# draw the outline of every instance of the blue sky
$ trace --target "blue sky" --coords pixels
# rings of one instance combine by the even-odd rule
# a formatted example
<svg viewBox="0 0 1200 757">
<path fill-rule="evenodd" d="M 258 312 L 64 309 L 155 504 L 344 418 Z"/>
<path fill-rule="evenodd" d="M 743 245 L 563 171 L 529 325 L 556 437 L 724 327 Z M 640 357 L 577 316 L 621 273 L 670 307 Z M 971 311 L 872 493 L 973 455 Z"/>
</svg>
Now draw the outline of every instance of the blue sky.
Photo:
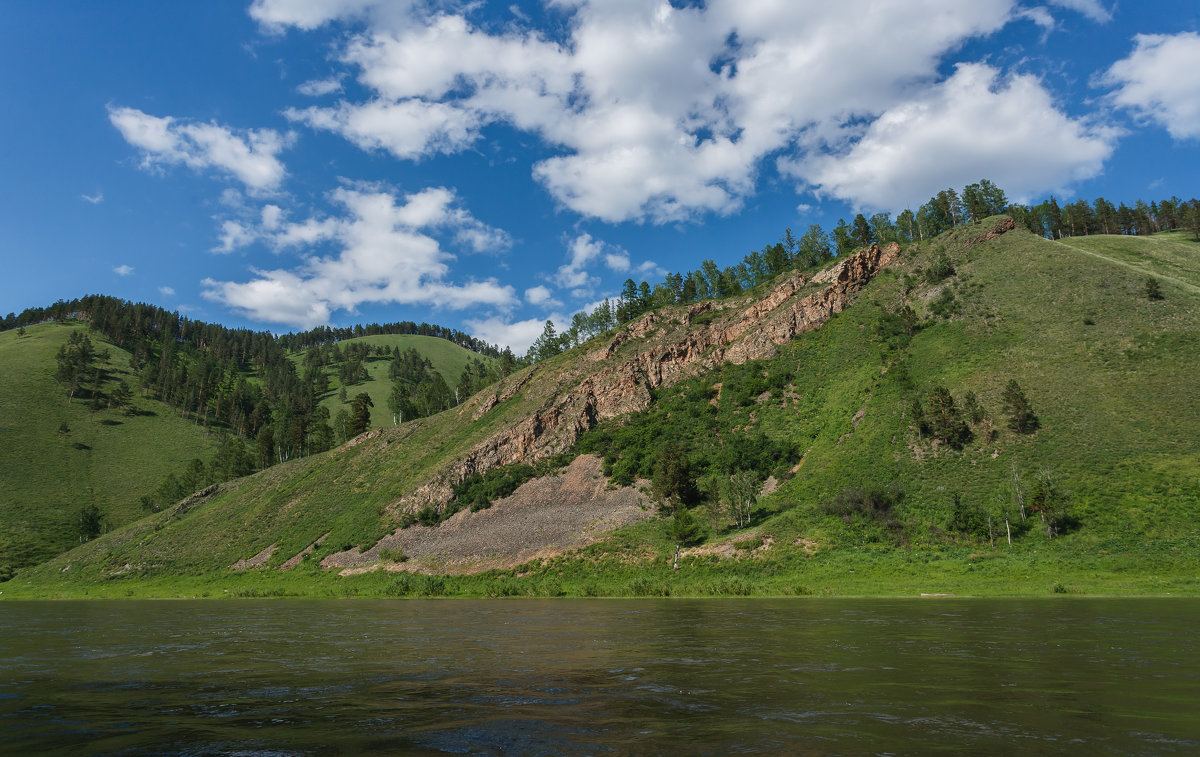
<svg viewBox="0 0 1200 757">
<path fill-rule="evenodd" d="M 1114 202 L 1195 196 L 1200 156 L 1200 7 L 1193 2 L 1114 3 L 1110 0 L 927 0 L 830 3 L 800 0 L 458 2 L 451 0 L 248 0 L 239 2 L 8 3 L 0 35 L 0 88 L 7 102 L 0 118 L 0 248 L 5 262 L 0 307 L 5 313 L 94 292 L 155 303 L 194 318 L 279 332 L 320 325 L 426 319 L 523 351 L 549 316 L 558 322 L 618 291 L 626 277 L 656 281 L 667 271 L 694 269 L 704 257 L 726 266 L 781 235 L 862 212 L 916 208 L 940 188 L 991 178 L 1015 199 L 1104 196 Z"/>
</svg>

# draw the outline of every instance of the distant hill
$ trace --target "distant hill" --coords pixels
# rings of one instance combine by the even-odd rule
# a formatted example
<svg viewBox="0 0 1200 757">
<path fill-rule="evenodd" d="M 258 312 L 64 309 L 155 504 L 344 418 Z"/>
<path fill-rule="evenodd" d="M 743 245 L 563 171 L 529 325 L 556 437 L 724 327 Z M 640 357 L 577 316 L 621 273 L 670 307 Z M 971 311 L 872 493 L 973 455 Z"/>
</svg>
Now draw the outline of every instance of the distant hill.
<svg viewBox="0 0 1200 757">
<path fill-rule="evenodd" d="M 215 442 L 192 422 L 183 419 L 169 406 L 141 396 L 129 368 L 129 354 L 96 334 L 91 335 L 97 349 L 109 351 L 102 391 L 109 392 L 123 379 L 134 388 L 134 413 L 107 408 L 90 412 L 87 393 L 80 393 L 68 404 L 66 389 L 55 384 L 55 355 L 73 333 L 87 334 L 85 325 L 46 323 L 27 327 L 23 336 L 16 329 L 0 332 L 0 469 L 0 566 L 21 566 L 39 562 L 79 543 L 79 511 L 94 503 L 104 515 L 105 528 L 117 528 L 145 515 L 138 502 L 140 496 L 154 490 L 168 473 L 179 473 L 192 458 L 209 458 Z"/>
<path fill-rule="evenodd" d="M 445 413 L 364 435 L 330 452 L 286 462 L 96 540 L 8 582 L 4 595 L 153 594 L 379 594 L 558 595 L 1044 593 L 1196 593 L 1200 591 L 1200 426 L 1200 246 L 1181 233 L 1046 240 L 995 216 L 904 248 L 867 248 L 820 271 L 790 272 L 732 298 L 659 308 L 622 327 L 521 371 Z M 474 575 L 461 561 L 450 569 L 435 547 L 480 520 L 476 509 L 582 453 L 598 454 L 613 486 L 640 485 L 679 513 L 588 536 L 595 544 L 572 552 L 545 545 L 528 564 Z M 523 535 L 509 532 L 491 550 L 524 549 L 537 541 L 536 528 Z M 536 500 L 522 500 L 522 488 L 497 513 L 551 498 L 546 478 Z M 439 539 L 400 538 L 402 525 L 441 530 Z M 495 565 L 501 555 L 480 552 L 480 565 Z"/>
<path fill-rule="evenodd" d="M 336 343 L 341 350 L 356 344 L 366 344 L 373 348 L 398 349 L 402 351 L 414 349 L 430 361 L 449 387 L 456 387 L 464 369 L 470 361 L 476 359 L 488 365 L 495 363 L 495 358 L 476 353 L 445 339 L 431 336 L 397 334 L 393 335 L 376 335 L 347 339 Z M 330 389 L 320 400 L 320 404 L 328 408 L 332 418 L 341 409 L 350 410 L 349 401 L 360 392 L 365 392 L 372 398 L 371 428 L 379 428 L 394 425 L 387 401 L 393 384 L 389 374 L 390 356 L 371 356 L 365 364 L 369 376 L 366 380 L 345 386 L 348 402 L 342 403 L 337 397 L 342 386 L 337 376 L 337 366 L 329 366 L 325 371 L 330 377 Z M 300 365 L 304 356 L 301 351 L 288 356 L 295 364 Z"/>
</svg>

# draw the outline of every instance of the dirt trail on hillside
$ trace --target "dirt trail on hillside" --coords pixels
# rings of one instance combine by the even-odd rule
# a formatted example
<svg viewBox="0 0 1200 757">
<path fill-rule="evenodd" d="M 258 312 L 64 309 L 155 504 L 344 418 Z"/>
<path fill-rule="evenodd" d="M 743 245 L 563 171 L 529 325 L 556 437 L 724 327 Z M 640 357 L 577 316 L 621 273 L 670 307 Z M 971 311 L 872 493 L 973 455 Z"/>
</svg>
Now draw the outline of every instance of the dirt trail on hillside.
<svg viewBox="0 0 1200 757">
<path fill-rule="evenodd" d="M 467 573 L 518 565 L 538 557 L 546 557 L 591 543 L 613 529 L 654 516 L 654 508 L 648 497 L 633 487 L 609 488 L 602 470 L 602 460 L 594 455 L 581 455 L 560 473 L 525 483 L 511 495 L 478 512 L 461 511 L 436 527 L 411 526 L 385 537 L 374 548 L 360 554 L 352 550 L 328 556 L 321 567 L 350 569 L 346 572 L 362 572 L 379 562 L 381 550 L 402 551 L 409 561 L 385 566 L 389 569 Z"/>
<path fill-rule="evenodd" d="M 1053 240 L 1074 251 L 1097 258 L 1116 265 L 1132 270 L 1140 274 L 1152 277 L 1172 283 L 1193 293 L 1200 294 L 1200 287 L 1174 276 L 1153 271 L 1146 267 L 1118 259 L 1096 252 L 1079 247 L 1063 240 Z"/>
</svg>

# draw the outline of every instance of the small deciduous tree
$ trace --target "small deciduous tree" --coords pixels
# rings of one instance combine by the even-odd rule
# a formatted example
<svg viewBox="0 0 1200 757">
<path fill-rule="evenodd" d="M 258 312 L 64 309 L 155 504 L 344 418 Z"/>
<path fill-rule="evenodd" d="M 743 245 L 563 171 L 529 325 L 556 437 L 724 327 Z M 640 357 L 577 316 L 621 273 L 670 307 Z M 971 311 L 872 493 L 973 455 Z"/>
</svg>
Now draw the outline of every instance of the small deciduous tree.
<svg viewBox="0 0 1200 757">
<path fill-rule="evenodd" d="M 98 506 L 93 503 L 82 508 L 79 514 L 79 535 L 81 541 L 88 541 L 100 535 L 104 526 L 104 515 Z"/>
<path fill-rule="evenodd" d="M 1058 479 L 1050 469 L 1043 469 L 1035 479 L 1029 508 L 1038 514 L 1046 532 L 1047 538 L 1051 539 L 1061 534 L 1071 520 L 1069 509 L 1069 495 L 1062 487 Z"/>
<path fill-rule="evenodd" d="M 728 479 L 722 483 L 720 495 L 724 502 L 728 513 L 739 527 L 750 526 L 752 510 L 757 501 L 759 486 L 758 477 L 751 471 L 742 470 L 735 473 Z"/>
<path fill-rule="evenodd" d="M 699 519 L 689 510 L 685 507 L 679 507 L 675 511 L 670 524 L 670 535 L 676 546 L 673 568 L 677 571 L 680 549 L 684 546 L 699 542 L 703 536 L 703 527 Z"/>
</svg>

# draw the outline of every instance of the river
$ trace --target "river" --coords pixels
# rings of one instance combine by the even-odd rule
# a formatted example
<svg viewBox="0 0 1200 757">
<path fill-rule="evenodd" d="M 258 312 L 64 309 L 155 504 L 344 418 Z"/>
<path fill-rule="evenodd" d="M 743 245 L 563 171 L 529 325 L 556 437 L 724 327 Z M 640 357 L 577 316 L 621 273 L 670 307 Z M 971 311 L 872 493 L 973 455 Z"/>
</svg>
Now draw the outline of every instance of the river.
<svg viewBox="0 0 1200 757">
<path fill-rule="evenodd" d="M 803 598 L 790 600 L 301 600 L 0 602 L 0 749 L 11 754 L 112 754 L 263 755 L 437 753 L 534 754 L 769 754 L 968 753 L 1186 754 L 1200 752 L 1200 604 L 1196 600 L 991 599 L 845 600 Z"/>
</svg>

